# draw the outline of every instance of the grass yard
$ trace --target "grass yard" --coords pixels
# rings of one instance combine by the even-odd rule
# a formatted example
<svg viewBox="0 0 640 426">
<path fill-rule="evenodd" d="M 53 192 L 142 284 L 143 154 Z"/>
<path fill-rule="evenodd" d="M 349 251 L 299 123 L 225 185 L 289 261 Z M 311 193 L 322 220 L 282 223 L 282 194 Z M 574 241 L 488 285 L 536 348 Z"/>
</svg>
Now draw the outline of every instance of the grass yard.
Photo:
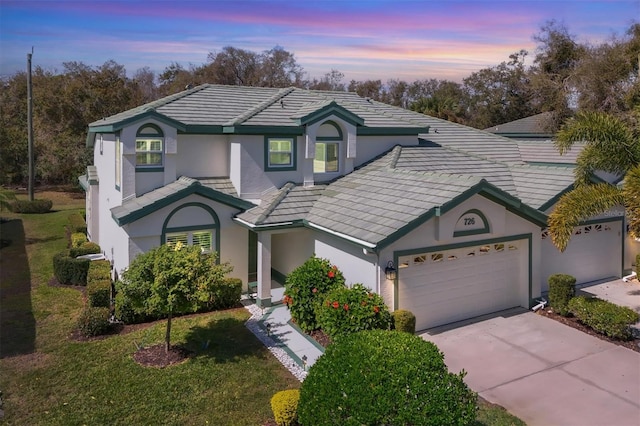
<svg viewBox="0 0 640 426">
<path fill-rule="evenodd" d="M 114 335 L 91 341 L 80 342 L 69 339 L 83 304 L 83 294 L 77 289 L 48 285 L 53 273 L 51 257 L 66 247 L 64 228 L 69 214 L 84 208 L 83 193 L 45 192 L 36 196 L 54 200 L 54 211 L 43 215 L 22 215 L 0 212 L 0 216 L 11 220 L 1 224 L 0 236 L 4 243 L 0 253 L 0 382 L 4 424 L 53 425 L 89 424 L 238 425 L 262 425 L 272 417 L 269 400 L 279 390 L 300 387 L 299 383 L 244 326 L 249 314 L 243 308 L 179 318 L 172 325 L 172 343 L 185 346 L 196 354 L 184 363 L 163 369 L 141 367 L 131 359 L 137 346 L 161 343 L 164 337 L 164 321 L 151 323 L 126 334 Z M 477 425 L 523 425 L 499 407 L 481 404 Z"/>
</svg>

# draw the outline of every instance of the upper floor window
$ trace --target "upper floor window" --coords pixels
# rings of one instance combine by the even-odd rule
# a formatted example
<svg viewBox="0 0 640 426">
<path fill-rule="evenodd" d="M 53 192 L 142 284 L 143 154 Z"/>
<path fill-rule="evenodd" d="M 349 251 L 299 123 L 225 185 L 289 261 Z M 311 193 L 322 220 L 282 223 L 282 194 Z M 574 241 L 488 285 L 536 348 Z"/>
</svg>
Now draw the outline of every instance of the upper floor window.
<svg viewBox="0 0 640 426">
<path fill-rule="evenodd" d="M 148 124 L 140 128 L 136 135 L 136 167 L 141 168 L 155 168 L 163 166 L 163 151 L 164 139 L 163 134 L 160 128 L 152 124 Z"/>
<path fill-rule="evenodd" d="M 295 170 L 295 138 L 265 137 L 266 157 L 266 170 Z"/>
<path fill-rule="evenodd" d="M 316 139 L 315 148 L 315 156 L 313 164 L 314 168 L 314 173 L 324 173 L 339 172 L 339 163 L 340 143 L 342 140 L 342 132 L 338 125 L 331 121 L 327 121 L 320 126 Z"/>
</svg>

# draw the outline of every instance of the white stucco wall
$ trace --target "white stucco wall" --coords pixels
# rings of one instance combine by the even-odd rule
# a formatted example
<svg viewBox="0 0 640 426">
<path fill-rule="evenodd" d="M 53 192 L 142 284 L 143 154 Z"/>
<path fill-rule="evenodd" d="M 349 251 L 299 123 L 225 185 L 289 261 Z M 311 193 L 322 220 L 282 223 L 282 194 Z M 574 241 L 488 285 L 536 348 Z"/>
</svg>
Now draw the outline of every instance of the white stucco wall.
<svg viewBox="0 0 640 426">
<path fill-rule="evenodd" d="M 229 171 L 230 157 L 228 136 L 220 135 L 186 135 L 180 134 L 178 137 L 178 151 L 176 171 L 177 177 L 183 176 L 196 177 L 229 177 Z"/>
<path fill-rule="evenodd" d="M 271 244 L 272 250 L 272 263 L 271 267 L 282 274 L 287 275 L 303 263 L 313 255 L 314 251 L 314 247 L 313 232 L 307 229 L 295 229 L 272 234 Z"/>
</svg>

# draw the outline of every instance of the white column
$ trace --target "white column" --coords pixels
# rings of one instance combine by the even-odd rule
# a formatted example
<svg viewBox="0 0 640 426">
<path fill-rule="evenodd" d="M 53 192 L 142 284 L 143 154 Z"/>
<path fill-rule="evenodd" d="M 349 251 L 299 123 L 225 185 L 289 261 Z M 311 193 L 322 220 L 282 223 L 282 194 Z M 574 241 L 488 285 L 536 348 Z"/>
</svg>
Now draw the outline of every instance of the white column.
<svg viewBox="0 0 640 426">
<path fill-rule="evenodd" d="M 267 307 L 271 305 L 271 234 L 264 232 L 260 232 L 258 235 L 258 251 L 257 255 L 258 259 L 258 273 L 257 296 L 257 302 L 258 306 Z"/>
</svg>

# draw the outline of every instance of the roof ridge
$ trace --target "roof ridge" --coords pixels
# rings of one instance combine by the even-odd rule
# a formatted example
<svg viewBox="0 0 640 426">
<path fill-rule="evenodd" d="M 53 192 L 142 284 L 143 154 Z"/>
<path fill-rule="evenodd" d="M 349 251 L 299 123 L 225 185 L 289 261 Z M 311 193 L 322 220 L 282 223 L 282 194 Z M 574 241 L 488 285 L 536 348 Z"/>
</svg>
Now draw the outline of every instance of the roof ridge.
<svg viewBox="0 0 640 426">
<path fill-rule="evenodd" d="M 296 187 L 296 184 L 292 182 L 287 182 L 279 191 L 278 195 L 274 199 L 263 211 L 254 222 L 258 224 L 265 220 L 275 209 L 289 193 L 292 189 Z"/>
<path fill-rule="evenodd" d="M 206 89 L 212 85 L 207 83 L 189 89 L 178 92 L 150 102 L 139 107 L 141 111 L 145 111 L 154 110 L 157 108 L 161 107 L 197 92 Z"/>
<path fill-rule="evenodd" d="M 281 99 L 295 90 L 295 87 L 290 87 L 286 88 L 283 88 L 270 97 L 256 105 L 254 108 L 248 110 L 223 124 L 225 126 L 232 126 L 237 125 L 243 122 L 256 115 L 277 101 Z"/>
</svg>

